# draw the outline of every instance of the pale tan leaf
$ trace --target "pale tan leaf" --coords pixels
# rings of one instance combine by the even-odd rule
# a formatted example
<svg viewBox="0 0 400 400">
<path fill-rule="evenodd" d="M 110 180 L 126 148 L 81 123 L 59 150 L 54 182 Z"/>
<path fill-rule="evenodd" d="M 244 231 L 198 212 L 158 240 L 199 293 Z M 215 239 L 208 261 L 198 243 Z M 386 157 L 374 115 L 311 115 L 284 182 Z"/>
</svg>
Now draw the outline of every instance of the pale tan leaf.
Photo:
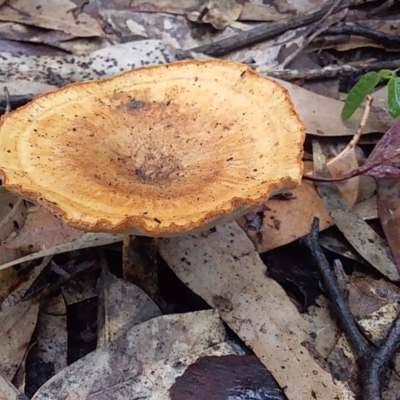
<svg viewBox="0 0 400 400">
<path fill-rule="evenodd" d="M 79 13 L 75 16 L 72 11 L 76 6 L 71 0 L 52 0 L 51 2 L 43 0 L 12 0 L 12 8 L 5 5 L 1 8 L 0 15 L 0 20 L 18 22 L 35 26 L 47 29 L 59 30 L 71 35 L 81 37 L 101 36 L 104 34 L 98 22 L 88 14 L 83 13 Z"/>
<path fill-rule="evenodd" d="M 0 375 L 0 399 L 3 400 L 18 400 L 18 396 L 21 394 L 13 384 L 7 379 Z"/>
<path fill-rule="evenodd" d="M 160 253 L 167 263 L 184 283 L 213 307 L 217 309 L 226 323 L 255 353 L 261 361 L 273 375 L 285 392 L 289 399 L 308 400 L 314 397 L 326 400 L 337 398 L 340 391 L 334 384 L 331 376 L 318 365 L 302 344 L 310 334 L 306 323 L 281 287 L 273 280 L 266 276 L 264 265 L 249 239 L 236 223 L 233 222 L 217 226 L 215 232 L 210 231 L 202 234 L 192 234 L 174 238 L 160 239 Z"/>
<path fill-rule="evenodd" d="M 47 249 L 28 255 L 7 263 L 0 265 L 0 270 L 2 270 L 21 263 L 27 261 L 29 261 L 48 256 L 63 253 L 70 251 L 93 247 L 119 242 L 123 241 L 123 234 L 93 233 L 89 232 L 85 234 L 77 239 L 68 243 L 66 243 Z"/>
<path fill-rule="evenodd" d="M 100 399 L 131 400 L 142 398 L 150 400 L 169 400 L 168 391 L 178 376 L 182 375 L 187 367 L 202 356 L 211 355 L 244 354 L 227 341 L 224 327 L 216 311 L 211 310 L 183 314 L 167 315 L 154 318 L 136 326 L 122 336 L 91 353 L 69 366 L 42 386 L 33 398 L 34 400 L 83 399 Z"/>
<path fill-rule="evenodd" d="M 327 167 L 332 177 L 338 177 L 345 174 L 358 167 L 358 162 L 356 157 L 354 148 L 346 148 L 335 157 L 327 163 Z M 339 183 L 337 186 L 342 195 L 351 207 L 356 203 L 358 197 L 360 181 L 360 177 L 358 176 Z"/>
<path fill-rule="evenodd" d="M 321 136 L 353 136 L 356 131 L 363 114 L 363 109 L 358 109 L 348 121 L 344 122 L 341 118 L 341 112 L 344 102 L 316 94 L 293 84 L 277 79 L 275 79 L 283 85 L 289 92 L 296 109 L 306 126 L 306 133 Z M 374 132 L 386 132 L 389 128 L 387 121 L 375 115 L 375 111 L 371 110 L 370 116 L 364 129 L 364 134 Z"/>
<path fill-rule="evenodd" d="M 0 369 L 0 374 L 5 378 L 12 380 L 24 357 L 29 345 L 37 320 L 39 306 L 37 302 L 33 301 L 21 302 L 12 307 L 7 307 L 0 311 L 0 352 L 1 356 Z"/>
</svg>

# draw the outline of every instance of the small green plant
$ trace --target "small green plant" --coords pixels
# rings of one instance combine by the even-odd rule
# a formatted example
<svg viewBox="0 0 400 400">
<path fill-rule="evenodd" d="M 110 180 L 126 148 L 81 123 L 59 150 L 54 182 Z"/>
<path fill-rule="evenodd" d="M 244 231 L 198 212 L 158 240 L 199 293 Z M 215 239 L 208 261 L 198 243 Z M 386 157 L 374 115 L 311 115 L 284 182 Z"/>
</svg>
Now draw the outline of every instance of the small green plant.
<svg viewBox="0 0 400 400">
<path fill-rule="evenodd" d="M 342 110 L 341 117 L 344 121 L 350 118 L 361 104 L 369 93 L 376 87 L 381 80 L 386 80 L 388 89 L 387 102 L 388 113 L 393 118 L 400 116 L 400 77 L 397 77 L 397 73 L 400 69 L 393 70 L 383 69 L 378 72 L 371 71 L 362 76 L 359 81 L 355 84 L 349 92 Z"/>
</svg>

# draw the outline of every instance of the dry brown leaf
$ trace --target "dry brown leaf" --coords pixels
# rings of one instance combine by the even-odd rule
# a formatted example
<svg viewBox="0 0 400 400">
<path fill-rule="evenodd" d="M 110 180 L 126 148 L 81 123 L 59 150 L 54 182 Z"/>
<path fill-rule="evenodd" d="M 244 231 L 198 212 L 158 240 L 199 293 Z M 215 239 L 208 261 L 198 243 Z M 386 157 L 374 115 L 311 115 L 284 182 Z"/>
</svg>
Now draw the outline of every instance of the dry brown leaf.
<svg viewBox="0 0 400 400">
<path fill-rule="evenodd" d="M 314 186 L 311 182 L 303 181 L 301 185 L 292 191 L 293 199 L 287 200 L 283 200 L 271 198 L 264 205 L 263 219 L 260 232 L 257 232 L 253 229 L 248 229 L 247 233 L 254 244 L 258 252 L 262 253 L 291 242 L 309 233 L 314 216 L 317 216 L 320 220 L 320 230 L 328 229 L 333 223 Z M 312 171 L 312 162 L 304 162 L 304 172 Z M 236 220 L 242 228 L 246 228 L 246 219 L 243 217 Z"/>
<path fill-rule="evenodd" d="M 382 307 L 388 304 L 393 303 L 400 302 L 400 289 L 395 285 L 383 279 L 378 280 L 367 277 L 350 277 L 350 281 L 347 287 L 349 295 L 348 296 L 348 303 L 352 313 L 357 320 L 364 318 L 369 314 L 377 311 Z"/>
<path fill-rule="evenodd" d="M 306 126 L 307 133 L 319 136 L 353 136 L 356 131 L 363 114 L 363 109 L 358 109 L 348 121 L 343 122 L 341 118 L 341 111 L 343 106 L 343 102 L 316 94 L 288 82 L 277 79 L 290 93 L 291 97 L 296 109 Z M 372 109 L 368 121 L 363 131 L 365 134 L 373 132 L 386 132 L 390 127 L 389 119 L 383 119 L 374 112 Z"/>
<path fill-rule="evenodd" d="M 8 236 L 4 242 L 4 246 L 11 249 L 18 249 L 24 252 L 31 253 L 57 246 L 61 244 L 70 242 L 77 239 L 86 233 L 67 226 L 63 221 L 42 207 L 38 206 L 32 206 L 28 211 L 22 227 L 18 232 L 14 232 Z"/>
<path fill-rule="evenodd" d="M 385 236 L 390 248 L 393 257 L 397 267 L 400 271 L 400 193 L 400 183 L 399 179 L 377 179 L 378 209 L 379 216 Z"/>
<path fill-rule="evenodd" d="M 70 251 L 93 247 L 100 246 L 113 243 L 121 242 L 123 239 L 123 235 L 102 233 L 93 233 L 89 232 L 80 237 L 74 241 L 69 242 L 22 257 L 4 264 L 0 265 L 0 270 L 2 270 L 21 263 L 52 255 L 63 253 Z"/>
<path fill-rule="evenodd" d="M 11 381 L 20 365 L 28 348 L 37 320 L 39 306 L 37 302 L 33 301 L 21 302 L 14 306 L 3 308 L 0 312 L 0 319 L 1 323 L 0 330 L 0 352 L 1 356 L 0 369 L 0 375 Z"/>
<path fill-rule="evenodd" d="M 121 279 L 117 278 L 109 272 L 103 272 L 98 284 L 100 293 L 100 302 L 98 310 L 98 325 L 99 329 L 97 346 L 100 347 L 108 343 L 125 334 L 128 330 L 141 323 L 161 315 L 160 311 L 154 303 L 141 289 L 134 285 Z"/>
<path fill-rule="evenodd" d="M 3 400 L 18 400 L 18 399 L 21 394 L 13 384 L 7 379 L 0 375 L 0 399 Z"/>
<path fill-rule="evenodd" d="M 266 268 L 246 235 L 235 222 L 216 226 L 215 232 L 210 231 L 202 234 L 193 234 L 160 240 L 160 254 L 179 278 L 191 289 L 219 311 L 222 318 L 237 335 L 249 346 L 278 382 L 289 399 L 308 400 L 314 397 L 326 400 L 338 398 L 340 391 L 334 384 L 331 376 L 318 365 L 302 344 L 309 336 L 308 326 L 284 291 L 276 282 L 265 275 Z"/>
<path fill-rule="evenodd" d="M 32 400 L 85 399 L 103 399 L 126 400 L 142 398 L 153 400 L 169 400 L 168 391 L 178 376 L 182 375 L 186 368 L 200 357 L 210 355 L 244 354 L 226 340 L 225 329 L 217 313 L 213 310 L 208 310 L 184 314 L 167 315 L 155 318 L 136 326 L 114 341 L 98 349 L 72 364 L 42 386 Z"/>
<path fill-rule="evenodd" d="M 345 174 L 358 167 L 358 162 L 355 153 L 354 147 L 350 148 L 346 147 L 345 149 L 327 163 L 327 167 L 332 177 L 337 177 Z M 356 202 L 358 198 L 359 193 L 360 177 L 355 177 L 342 182 L 338 183 L 337 187 L 346 201 L 347 201 L 350 206 L 353 206 Z"/>
<path fill-rule="evenodd" d="M 244 0 L 207 0 L 198 11 L 191 11 L 187 13 L 187 17 L 191 22 L 210 23 L 215 29 L 222 30 L 238 19 L 243 9 Z"/>
<path fill-rule="evenodd" d="M 346 238 L 357 251 L 360 255 L 385 276 L 394 281 L 400 280 L 400 276 L 393 261 L 391 254 L 386 242 L 361 218 L 352 212 L 348 204 L 341 195 L 335 184 L 316 182 L 318 192 L 322 200 L 336 225 Z M 315 175 L 320 176 L 327 176 L 326 167 L 326 160 L 319 143 L 315 140 L 313 144 L 314 167 Z"/>
<path fill-rule="evenodd" d="M 51 2 L 43 0 L 13 0 L 11 8 L 5 3 L 0 10 L 0 20 L 18 22 L 24 24 L 36 26 L 41 28 L 58 30 L 73 36 L 82 37 L 102 36 L 103 32 L 98 22 L 93 18 L 87 14 L 81 12 L 74 16 L 73 10 L 76 6 L 72 1 L 66 0 L 52 0 Z"/>
</svg>

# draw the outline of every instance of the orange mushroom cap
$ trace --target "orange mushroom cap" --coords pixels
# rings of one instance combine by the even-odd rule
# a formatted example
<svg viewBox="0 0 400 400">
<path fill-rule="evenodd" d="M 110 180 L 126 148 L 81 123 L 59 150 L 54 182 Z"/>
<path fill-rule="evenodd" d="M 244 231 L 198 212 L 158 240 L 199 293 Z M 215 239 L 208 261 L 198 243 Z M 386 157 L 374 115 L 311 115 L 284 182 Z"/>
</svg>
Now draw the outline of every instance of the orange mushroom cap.
<svg viewBox="0 0 400 400">
<path fill-rule="evenodd" d="M 151 236 L 168 236 L 211 227 L 221 222 L 236 218 L 262 203 L 272 195 L 300 185 L 303 169 L 302 159 L 305 128 L 294 108 L 287 91 L 276 81 L 259 75 L 243 64 L 220 60 L 201 61 L 191 60 L 176 63 L 140 68 L 109 78 L 70 85 L 38 97 L 28 104 L 2 117 L 0 124 L 0 170 L 3 176 L 3 185 L 11 191 L 44 206 L 64 219 L 67 224 L 86 231 L 121 232 Z"/>
</svg>

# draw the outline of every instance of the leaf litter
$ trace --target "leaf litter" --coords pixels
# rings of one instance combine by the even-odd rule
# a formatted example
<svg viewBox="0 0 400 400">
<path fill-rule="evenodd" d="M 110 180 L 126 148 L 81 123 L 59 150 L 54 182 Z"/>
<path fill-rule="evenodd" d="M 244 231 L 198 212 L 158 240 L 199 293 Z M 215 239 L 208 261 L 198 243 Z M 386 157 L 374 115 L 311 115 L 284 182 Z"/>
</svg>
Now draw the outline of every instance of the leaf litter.
<svg viewBox="0 0 400 400">
<path fill-rule="evenodd" d="M 387 91 L 378 89 L 363 133 L 366 143 L 373 133 L 386 133 L 368 156 L 360 152 L 364 145 L 335 153 L 334 148 L 355 133 L 364 112 L 360 108 L 346 123 L 339 117 L 344 102 L 304 89 L 301 79 L 291 83 L 278 80 L 286 87 L 309 135 L 309 153 L 315 163 L 306 163 L 307 172 L 315 168 L 315 174 L 326 173 L 325 164 L 331 176 L 351 178 L 342 183 L 312 183 L 305 181 L 290 193 L 270 199 L 251 215 L 217 227 L 212 231 L 156 241 L 156 252 L 145 261 L 149 248 L 139 241 L 134 246 L 123 236 L 75 231 L 46 211 L 6 192 L 0 193 L 2 237 L 1 256 L 1 317 L 4 322 L 3 351 L 10 361 L 2 364 L 0 387 L 6 398 L 15 398 L 19 393 L 12 382 L 34 398 L 108 398 L 174 398 L 194 387 L 191 375 L 198 368 L 214 372 L 207 378 L 218 377 L 219 369 L 244 371 L 250 367 L 250 377 L 270 371 L 277 382 L 268 383 L 267 393 L 292 399 L 327 398 L 353 398 L 359 391 L 356 365 L 323 291 L 305 313 L 290 287 L 282 287 L 269 276 L 264 253 L 299 240 L 308 233 L 314 216 L 320 217 L 320 229 L 331 233 L 320 241 L 339 258 L 352 260 L 344 282 L 353 314 L 372 339 L 381 341 L 397 312 L 398 250 L 398 121 L 391 121 L 385 110 Z M 277 2 L 274 6 L 231 0 L 220 2 L 185 1 L 177 7 L 176 2 L 99 2 L 76 4 L 67 0 L 59 0 L 50 5 L 40 0 L 0 2 L 4 38 L 19 41 L 23 47 L 26 41 L 45 43 L 73 54 L 60 55 L 48 46 L 48 55 L 23 55 L 15 52 L 2 52 L 0 80 L 12 95 L 27 95 L 31 98 L 65 84 L 111 76 L 136 67 L 188 59 L 209 57 L 191 50 L 199 46 L 228 39 L 261 26 L 262 21 L 285 21 L 294 13 L 309 12 L 310 2 Z M 277 72 L 286 47 L 300 47 L 308 30 L 307 26 L 289 30 L 281 35 L 234 51 L 225 57 L 250 64 L 255 70 L 267 75 Z M 70 363 L 68 310 L 95 302 L 95 347 L 81 354 L 78 361 Z M 52 373 L 39 377 L 32 386 L 29 381 L 34 365 L 52 365 Z M 391 373 L 383 395 L 399 392 L 395 374 Z M 346 48 L 364 48 L 367 42 L 352 38 Z M 239 342 L 229 340 L 223 322 L 238 336 Z M 312 45 L 303 50 L 302 57 L 310 59 Z M 340 19 L 354 18 L 351 10 L 345 10 Z M 316 136 L 330 158 L 326 163 Z M 385 32 L 384 20 L 373 26 Z M 344 235 L 338 242 L 335 231 L 338 227 Z M 120 264 L 122 241 L 124 245 L 122 271 Z M 330 48 L 327 41 L 317 49 Z M 336 373 L 347 370 L 347 377 Z M 235 381 L 235 375 L 223 379 Z M 158 249 L 162 258 L 155 259 Z M 210 307 L 214 310 L 193 311 Z M 252 351 L 256 356 L 243 356 Z"/>
</svg>

